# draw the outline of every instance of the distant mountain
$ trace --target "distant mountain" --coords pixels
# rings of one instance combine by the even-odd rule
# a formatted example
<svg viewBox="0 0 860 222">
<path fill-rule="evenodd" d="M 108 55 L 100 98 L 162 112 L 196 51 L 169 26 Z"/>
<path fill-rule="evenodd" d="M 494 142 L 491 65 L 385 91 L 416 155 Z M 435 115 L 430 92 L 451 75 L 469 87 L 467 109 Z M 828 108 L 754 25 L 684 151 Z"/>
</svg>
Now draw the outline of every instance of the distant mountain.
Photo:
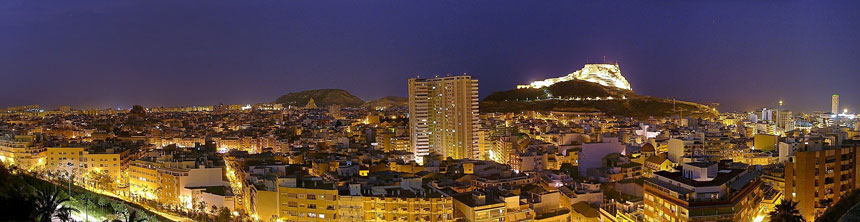
<svg viewBox="0 0 860 222">
<path fill-rule="evenodd" d="M 591 76 L 598 76 L 607 78 L 586 79 L 568 78 L 578 73 L 587 73 L 588 64 L 584 69 L 567 76 L 534 82 L 528 85 L 519 85 L 516 89 L 492 93 L 480 102 L 480 111 L 485 113 L 496 112 L 551 111 L 590 112 L 602 112 L 608 115 L 613 115 L 633 117 L 661 117 L 674 115 L 712 117 L 718 114 L 715 110 L 707 106 L 695 103 L 638 95 L 632 91 L 620 71 L 609 68 L 600 70 L 612 70 L 611 75 L 587 75 Z M 609 65 L 616 68 L 618 65 Z"/>
<path fill-rule="evenodd" d="M 319 107 L 326 107 L 335 104 L 346 107 L 357 107 L 363 105 L 364 101 L 345 90 L 339 89 L 318 89 L 314 90 L 309 90 L 291 93 L 279 97 L 275 102 L 287 105 L 298 106 L 305 106 L 312 97 L 315 104 Z"/>
<path fill-rule="evenodd" d="M 408 99 L 403 97 L 390 96 L 386 96 L 375 100 L 367 101 L 366 103 L 362 105 L 362 107 L 373 108 L 382 107 L 386 108 L 391 107 L 404 107 L 408 105 Z"/>
</svg>

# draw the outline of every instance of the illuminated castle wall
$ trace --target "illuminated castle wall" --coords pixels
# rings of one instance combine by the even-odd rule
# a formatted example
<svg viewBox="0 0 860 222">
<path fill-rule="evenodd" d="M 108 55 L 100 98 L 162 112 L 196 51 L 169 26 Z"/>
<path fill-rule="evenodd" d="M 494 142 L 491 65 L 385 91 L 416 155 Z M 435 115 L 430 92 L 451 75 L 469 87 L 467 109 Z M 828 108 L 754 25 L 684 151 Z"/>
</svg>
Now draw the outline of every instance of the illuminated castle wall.
<svg viewBox="0 0 860 222">
<path fill-rule="evenodd" d="M 586 64 L 583 68 L 565 76 L 556 78 L 552 78 L 533 82 L 527 85 L 518 85 L 517 89 L 526 88 L 541 88 L 549 86 L 559 82 L 569 81 L 576 79 L 596 83 L 605 86 L 615 87 L 621 89 L 632 90 L 629 83 L 627 81 L 621 74 L 618 64 Z"/>
</svg>

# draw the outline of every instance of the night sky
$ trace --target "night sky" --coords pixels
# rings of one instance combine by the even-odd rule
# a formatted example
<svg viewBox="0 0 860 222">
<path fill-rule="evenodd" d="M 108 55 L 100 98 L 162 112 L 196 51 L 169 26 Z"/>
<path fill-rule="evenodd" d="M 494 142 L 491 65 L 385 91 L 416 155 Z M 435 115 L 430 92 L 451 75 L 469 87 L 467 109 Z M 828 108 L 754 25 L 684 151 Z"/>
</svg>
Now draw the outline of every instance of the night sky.
<svg viewBox="0 0 860 222">
<path fill-rule="evenodd" d="M 103 107 L 204 105 L 270 102 L 285 93 L 318 88 L 343 88 L 366 100 L 389 95 L 405 96 L 407 77 L 469 73 L 479 79 L 481 97 L 539 79 L 561 76 L 580 68 L 585 62 L 618 61 L 624 75 L 638 94 L 706 102 L 720 102 L 722 110 L 747 110 L 775 104 L 782 98 L 788 108 L 800 111 L 829 110 L 830 94 L 838 93 L 849 110 L 860 106 L 860 1 L 616 1 L 582 2 L 558 1 L 242 1 L 0 1 L 0 106 L 20 105 L 37 103 L 50 108 L 68 104 L 78 108 Z"/>
</svg>

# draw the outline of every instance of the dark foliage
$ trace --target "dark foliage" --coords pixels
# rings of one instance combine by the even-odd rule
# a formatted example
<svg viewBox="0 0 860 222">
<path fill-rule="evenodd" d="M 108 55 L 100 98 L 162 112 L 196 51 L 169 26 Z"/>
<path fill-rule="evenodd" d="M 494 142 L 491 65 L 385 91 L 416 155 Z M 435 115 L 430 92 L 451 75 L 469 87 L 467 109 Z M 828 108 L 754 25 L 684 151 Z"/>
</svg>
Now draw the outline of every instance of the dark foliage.
<svg viewBox="0 0 860 222">
<path fill-rule="evenodd" d="M 298 106 L 305 106 L 312 97 L 316 106 L 323 108 L 335 104 L 345 107 L 358 107 L 365 103 L 359 98 L 344 90 L 338 89 L 317 89 L 291 93 L 279 97 L 275 102 L 287 105 Z"/>
<path fill-rule="evenodd" d="M 860 190 L 853 190 L 853 191 L 844 196 L 840 198 L 838 202 L 829 207 L 821 216 L 816 219 L 816 221 L 836 221 L 844 215 L 848 210 L 852 208 L 855 204 L 860 203 Z"/>
<path fill-rule="evenodd" d="M 775 222 L 777 221 L 782 222 L 801 222 L 805 221 L 797 208 L 797 202 L 787 201 L 789 200 L 783 200 L 780 204 L 776 205 L 774 210 L 769 213 L 771 220 Z"/>
<path fill-rule="evenodd" d="M 524 89 L 517 89 L 493 93 L 485 98 L 480 103 L 480 111 L 485 113 L 498 112 L 547 111 L 582 112 L 600 112 L 611 115 L 648 118 L 652 116 L 657 117 L 677 115 L 698 117 L 715 115 L 708 107 L 702 105 L 680 101 L 674 102 L 668 99 L 637 95 L 632 91 L 603 86 L 598 84 L 584 81 L 573 80 L 554 84 L 548 87 L 537 89 L 528 88 Z M 584 100 L 588 98 L 602 98 L 613 97 L 613 100 Z M 571 98 L 579 98 L 583 100 L 571 100 Z"/>
</svg>

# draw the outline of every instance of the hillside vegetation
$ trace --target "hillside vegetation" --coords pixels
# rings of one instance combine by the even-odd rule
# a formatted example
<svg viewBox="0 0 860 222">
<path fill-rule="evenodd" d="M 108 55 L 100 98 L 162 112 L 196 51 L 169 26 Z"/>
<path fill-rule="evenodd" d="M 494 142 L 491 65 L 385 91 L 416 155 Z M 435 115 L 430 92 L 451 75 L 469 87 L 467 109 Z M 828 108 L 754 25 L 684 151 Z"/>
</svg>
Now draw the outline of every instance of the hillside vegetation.
<svg viewBox="0 0 860 222">
<path fill-rule="evenodd" d="M 279 97 L 275 102 L 287 105 L 298 106 L 305 106 L 312 97 L 315 103 L 319 107 L 326 107 L 335 104 L 347 107 L 357 107 L 363 105 L 364 101 L 345 90 L 339 89 L 318 89 L 314 90 L 309 90 L 291 93 Z"/>
<path fill-rule="evenodd" d="M 356 96 L 345 90 L 339 89 L 316 89 L 290 93 L 279 97 L 275 102 L 276 103 L 301 107 L 307 105 L 308 101 L 313 98 L 316 105 L 321 108 L 327 107 L 331 105 L 338 105 L 344 107 L 362 107 L 374 109 L 380 107 L 384 108 L 395 107 L 405 107 L 408 103 L 408 99 L 403 97 L 388 96 L 366 102 Z"/>
<path fill-rule="evenodd" d="M 385 108 L 392 107 L 404 107 L 408 105 L 408 99 L 403 97 L 390 96 L 386 96 L 375 100 L 368 101 L 361 106 L 363 107 L 374 108 L 381 107 Z"/>
<path fill-rule="evenodd" d="M 545 111 L 590 112 L 602 112 L 608 115 L 635 117 L 659 117 L 677 115 L 701 117 L 711 117 L 716 115 L 715 111 L 706 106 L 689 102 L 678 101 L 674 102 L 668 99 L 637 95 L 633 91 L 604 86 L 594 83 L 577 80 L 560 82 L 544 88 L 535 89 L 531 88 L 523 89 L 517 89 L 493 93 L 485 98 L 480 103 L 480 111 L 485 113 L 498 112 Z"/>
</svg>

